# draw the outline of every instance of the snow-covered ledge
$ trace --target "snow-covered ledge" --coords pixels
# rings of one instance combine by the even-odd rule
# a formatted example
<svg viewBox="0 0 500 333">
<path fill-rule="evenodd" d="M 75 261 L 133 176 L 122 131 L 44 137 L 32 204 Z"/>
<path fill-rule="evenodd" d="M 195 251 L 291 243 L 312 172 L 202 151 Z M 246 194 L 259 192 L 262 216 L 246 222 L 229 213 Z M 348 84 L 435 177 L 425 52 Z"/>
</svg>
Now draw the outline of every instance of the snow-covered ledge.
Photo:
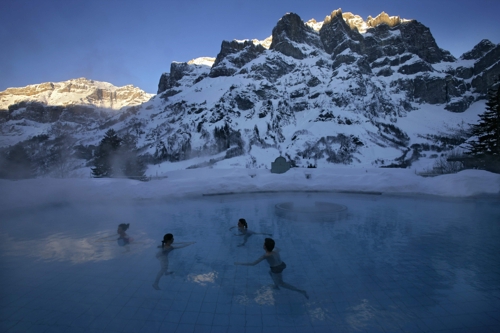
<svg viewBox="0 0 500 333">
<path fill-rule="evenodd" d="M 274 174 L 265 169 L 200 169 L 171 171 L 167 173 L 168 178 L 146 182 L 124 179 L 52 179 L 44 178 L 18 181 L 0 180 L 0 208 L 4 209 L 56 203 L 99 201 L 155 200 L 176 199 L 226 193 L 241 193 L 287 191 L 318 191 L 380 193 L 385 194 L 417 194 L 453 197 L 468 197 L 482 195 L 500 195 L 500 175 L 480 170 L 466 170 L 459 173 L 426 178 L 417 175 L 411 169 L 368 169 L 340 167 L 327 169 L 307 169 L 311 176 L 308 180 L 304 175 L 304 169 L 294 168 L 283 174 Z"/>
</svg>

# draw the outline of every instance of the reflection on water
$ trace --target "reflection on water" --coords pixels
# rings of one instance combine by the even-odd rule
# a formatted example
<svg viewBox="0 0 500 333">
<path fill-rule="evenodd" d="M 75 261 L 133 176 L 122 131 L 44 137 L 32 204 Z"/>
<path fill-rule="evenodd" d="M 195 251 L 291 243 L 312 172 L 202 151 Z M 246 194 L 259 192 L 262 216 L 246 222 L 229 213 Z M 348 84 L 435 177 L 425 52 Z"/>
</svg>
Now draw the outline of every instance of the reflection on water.
<svg viewBox="0 0 500 333">
<path fill-rule="evenodd" d="M 275 301 L 274 294 L 275 290 L 269 286 L 263 286 L 258 289 L 254 291 L 252 296 L 250 297 L 247 295 L 238 295 L 233 298 L 238 304 L 247 306 L 257 304 L 263 306 L 271 306 L 275 305 Z"/>
<path fill-rule="evenodd" d="M 368 300 L 362 299 L 360 304 L 354 306 L 350 308 L 350 311 L 346 318 L 347 323 L 353 328 L 360 331 L 364 329 L 372 320 L 376 315 L 376 311 L 374 307 L 370 304 Z"/>
<path fill-rule="evenodd" d="M 188 276 L 188 280 L 190 281 L 201 285 L 204 286 L 208 283 L 214 283 L 218 276 L 218 273 L 214 271 L 215 272 L 211 272 L 203 274 L 189 274 Z"/>
<path fill-rule="evenodd" d="M 44 238 L 35 240 L 16 240 L 12 237 L 6 234 L 0 234 L 0 248 L 3 255 L 10 256 L 32 257 L 49 261 L 69 261 L 73 263 L 81 263 L 91 261 L 111 260 L 116 255 L 110 247 L 97 247 L 92 238 L 74 239 L 64 234 L 58 233 L 59 234 L 50 235 Z"/>
<path fill-rule="evenodd" d="M 4 233 L 0 234 L 0 251 L 3 255 L 8 256 L 29 257 L 49 261 L 68 261 L 75 264 L 110 260 L 125 252 L 117 249 L 116 241 L 108 243 L 96 242 L 96 239 L 102 235 L 102 231 L 86 237 L 77 238 L 65 233 L 58 233 L 34 240 L 18 240 Z M 153 240 L 149 239 L 143 234 L 137 236 L 143 239 L 140 246 L 134 246 L 138 251 L 142 251 L 153 243 Z"/>
<path fill-rule="evenodd" d="M 347 215 L 347 206 L 331 202 L 304 200 L 303 199 L 297 202 L 284 202 L 275 205 L 276 210 L 276 214 L 284 218 L 295 220 L 302 220 L 306 219 L 310 221 L 319 222 L 332 222 L 337 221 L 343 218 Z"/>
<path fill-rule="evenodd" d="M 257 304 L 262 305 L 274 305 L 275 301 L 272 288 L 268 286 L 265 286 L 256 291 L 256 296 L 255 294 L 254 300 Z"/>
<path fill-rule="evenodd" d="M 314 307 L 309 309 L 309 315 L 312 321 L 325 321 L 327 318 L 327 314 L 324 309 L 320 306 L 318 307 Z"/>
<path fill-rule="evenodd" d="M 165 317 L 165 313 L 191 311 L 196 319 L 198 311 L 216 306 L 230 316 L 234 306 L 245 307 L 238 315 L 256 311 L 255 317 L 268 311 L 277 314 L 287 323 L 307 317 L 304 331 L 313 331 L 312 325 L 340 325 L 339 331 L 377 331 L 376 323 L 386 323 L 384 330 L 394 332 L 426 315 L 436 318 L 455 309 L 444 309 L 448 305 L 462 304 L 465 309 L 500 309 L 500 208 L 497 201 L 483 199 L 451 200 L 334 194 L 268 194 L 213 197 L 169 203 L 163 202 L 80 206 L 71 204 L 24 212 L 0 211 L 0 260 L 2 284 L 10 299 L 16 300 L 47 290 L 37 301 L 42 305 L 50 300 L 51 311 L 62 312 L 60 307 L 82 309 L 101 317 L 104 304 L 129 309 L 130 314 L 108 313 L 102 316 L 127 320 L 134 314 L 160 308 L 154 316 Z M 264 262 L 250 269 L 232 264 L 236 261 L 249 262 L 263 254 L 262 245 L 265 235 L 254 234 L 242 248 L 237 246 L 242 241 L 227 231 L 240 218 L 245 218 L 254 232 L 272 232 L 287 264 L 284 279 L 307 290 L 311 299 L 285 289 L 273 290 Z M 316 202 L 335 202 L 348 208 L 342 218 L 328 221 L 306 214 L 292 218 L 277 215 L 275 205 L 283 202 L 295 202 L 304 205 Z M 161 291 L 151 289 L 151 280 L 158 270 L 156 242 L 166 233 L 174 233 L 177 241 L 197 241 L 194 245 L 172 252 L 170 265 L 176 273 L 166 278 Z M 103 243 L 95 240 L 116 233 L 115 228 L 119 223 L 130 223 L 130 236 L 137 242 L 128 254 L 114 242 Z M 6 304 L 21 313 L 9 320 L 16 321 L 33 316 L 23 304 L 33 304 L 31 299 Z M 229 327 L 229 322 L 218 322 L 212 317 L 213 326 Z M 53 269 L 45 269 L 50 262 L 62 263 Z M 112 328 L 119 333 L 133 328 Z M 135 320 L 146 322 L 150 315 L 144 314 L 145 318 Z M 89 280 L 96 282 L 96 286 L 87 286 Z"/>
<path fill-rule="evenodd" d="M 250 300 L 248 296 L 246 295 L 238 295 L 234 297 L 234 299 L 237 304 L 244 305 L 248 305 L 250 302 Z"/>
</svg>

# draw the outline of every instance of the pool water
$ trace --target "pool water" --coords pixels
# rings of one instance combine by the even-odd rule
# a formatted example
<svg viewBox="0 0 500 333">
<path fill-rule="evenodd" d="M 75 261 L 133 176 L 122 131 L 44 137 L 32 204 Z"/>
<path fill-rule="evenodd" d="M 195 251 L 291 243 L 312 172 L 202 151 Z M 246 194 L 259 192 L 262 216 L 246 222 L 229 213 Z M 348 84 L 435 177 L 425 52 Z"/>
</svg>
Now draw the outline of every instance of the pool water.
<svg viewBox="0 0 500 333">
<path fill-rule="evenodd" d="M 25 209 L 11 209 L 4 207 L 0 210 L 0 332 L 438 332 L 500 332 L 500 206 L 496 198 L 453 199 L 375 195 L 312 193 L 272 193 L 204 197 L 190 200 L 81 203 L 62 203 Z M 243 246 L 238 246 L 244 240 L 228 229 L 244 217 L 253 232 L 271 234 L 287 266 L 283 273 L 284 281 L 307 291 L 309 298 L 288 289 L 274 290 L 266 261 L 254 266 L 234 266 L 235 261 L 250 262 L 261 256 L 265 235 L 253 234 Z M 290 202 L 303 206 L 313 206 L 316 201 L 347 206 L 346 212 L 340 216 L 319 216 L 313 213 L 287 217 L 276 213 L 276 204 Z M 161 266 L 155 256 L 164 233 L 173 233 L 176 243 L 195 241 L 193 245 L 169 253 L 169 268 L 175 273 L 161 278 L 158 291 L 151 286 Z M 127 247 L 117 245 L 116 227 L 121 223 L 131 223 L 127 233 L 134 241 Z"/>
</svg>

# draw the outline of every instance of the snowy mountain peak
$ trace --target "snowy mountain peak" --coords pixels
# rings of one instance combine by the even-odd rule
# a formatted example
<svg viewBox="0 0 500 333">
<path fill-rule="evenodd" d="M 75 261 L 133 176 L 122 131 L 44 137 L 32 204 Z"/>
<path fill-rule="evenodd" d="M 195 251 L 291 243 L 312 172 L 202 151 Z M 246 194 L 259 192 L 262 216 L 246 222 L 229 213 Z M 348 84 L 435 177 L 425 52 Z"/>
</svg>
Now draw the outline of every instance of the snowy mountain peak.
<svg viewBox="0 0 500 333">
<path fill-rule="evenodd" d="M 270 36 L 263 40 L 260 40 L 254 39 L 251 41 L 255 44 L 253 45 L 262 45 L 264 48 L 269 49 L 272 43 L 272 36 Z"/>
<path fill-rule="evenodd" d="M 387 13 L 383 12 L 374 18 L 370 16 L 368 16 L 366 23 L 367 26 L 371 28 L 375 28 L 377 26 L 381 24 L 385 24 L 389 26 L 389 27 L 393 27 L 402 23 L 413 21 L 408 19 L 403 19 L 398 16 L 389 16 Z"/>
<path fill-rule="evenodd" d="M 200 57 L 191 60 L 187 62 L 187 64 L 192 65 L 201 65 L 205 66 L 212 67 L 213 63 L 215 62 L 215 58 L 211 57 Z"/>
<path fill-rule="evenodd" d="M 343 13 L 341 8 L 335 10 L 328 16 L 327 16 L 323 22 L 316 22 L 314 19 L 307 22 L 308 25 L 314 28 L 314 30 L 319 31 L 324 23 L 330 22 L 336 17 L 342 17 L 343 19 L 351 29 L 356 29 L 360 33 L 365 33 L 368 29 L 377 27 L 382 24 L 386 24 L 390 27 L 396 26 L 402 23 L 412 21 L 407 19 L 402 19 L 398 16 L 390 16 L 386 13 L 384 11 L 382 12 L 374 18 L 369 15 L 366 21 L 360 16 L 354 14 L 350 12 Z M 310 24 L 311 21 L 314 21 L 314 24 Z"/>
<path fill-rule="evenodd" d="M 464 124 L 474 123 L 480 110 L 484 108 L 485 93 L 500 73 L 500 46 L 484 40 L 460 61 L 438 46 L 429 29 L 416 20 L 406 20 L 383 12 L 374 18 L 363 20 L 360 16 L 337 9 L 322 22 L 311 20 L 304 22 L 296 13 L 288 13 L 279 20 L 266 40 L 241 40 L 223 41 L 216 58 L 201 57 L 185 62 L 172 62 L 170 72 L 161 74 L 157 95 L 145 103 L 106 114 L 102 110 L 34 105 L 9 105 L 9 112 L 0 112 L 1 145 L 13 144 L 46 132 L 54 141 L 63 134 L 76 139 L 86 158 L 92 159 L 92 148 L 110 127 L 122 135 L 129 134 L 133 136 L 145 161 L 150 164 L 175 163 L 171 168 L 195 168 L 203 166 L 265 168 L 278 156 L 283 156 L 296 167 L 344 165 L 407 167 L 420 163 L 427 164 L 467 140 Z M 92 96 L 103 96 L 104 90 L 93 81 L 80 79 L 59 85 L 51 83 L 29 88 L 30 94 L 50 98 L 66 96 L 76 99 L 77 105 L 86 91 L 93 91 Z M 108 96 L 118 93 L 118 89 L 105 91 Z M 7 98 L 16 98 L 16 93 Z"/>
<path fill-rule="evenodd" d="M 157 101 L 161 101 L 156 118 L 161 124 L 148 125 L 156 135 L 145 140 L 144 149 L 157 161 L 182 162 L 188 167 L 227 163 L 221 161 L 239 156 L 239 161 L 232 164 L 261 167 L 274 156 L 283 155 L 297 166 L 339 164 L 359 164 L 407 166 L 428 155 L 434 157 L 452 147 L 448 142 L 460 142 L 453 137 L 463 123 L 473 123 L 479 108 L 467 112 L 476 101 L 481 101 L 491 79 L 498 73 L 496 47 L 485 42 L 477 56 L 478 62 L 459 62 L 447 51 L 439 48 L 429 29 L 415 20 L 408 20 L 382 13 L 364 20 L 359 16 L 337 9 L 322 22 L 311 19 L 305 23 L 296 13 L 286 13 L 273 28 L 270 48 L 249 40 L 224 41 L 211 69 L 196 69 L 186 63 L 172 64 L 170 73 L 164 73 L 160 81 Z"/>
<path fill-rule="evenodd" d="M 318 32 L 321 28 L 323 24 L 323 22 L 318 22 L 313 18 L 306 22 L 305 24 L 310 27 L 314 30 Z"/>
<path fill-rule="evenodd" d="M 25 102 L 35 102 L 50 106 L 84 105 L 117 110 L 125 106 L 138 105 L 148 100 L 153 96 L 132 85 L 128 85 L 121 87 L 116 87 L 110 83 L 91 80 L 84 78 L 78 78 L 60 82 L 51 82 L 38 84 L 15 88 L 9 88 L 0 93 L 0 110 L 7 110 L 9 106 Z"/>
</svg>

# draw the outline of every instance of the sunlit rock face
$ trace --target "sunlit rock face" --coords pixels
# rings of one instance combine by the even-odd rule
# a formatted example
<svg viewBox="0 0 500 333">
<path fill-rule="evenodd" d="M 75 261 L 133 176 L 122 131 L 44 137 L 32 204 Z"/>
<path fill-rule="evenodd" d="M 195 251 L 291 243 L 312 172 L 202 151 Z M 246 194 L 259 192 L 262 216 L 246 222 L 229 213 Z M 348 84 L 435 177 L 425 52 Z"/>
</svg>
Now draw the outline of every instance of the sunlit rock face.
<svg viewBox="0 0 500 333">
<path fill-rule="evenodd" d="M 163 73 L 160 78 L 158 89 L 158 94 L 162 93 L 168 90 L 171 90 L 163 95 L 174 96 L 176 92 L 175 87 L 179 87 L 183 84 L 180 81 L 186 76 L 191 81 L 198 82 L 207 77 L 209 72 L 215 61 L 215 58 L 207 57 L 202 57 L 186 62 L 173 62 L 170 68 L 170 72 Z"/>
<path fill-rule="evenodd" d="M 452 62 L 456 60 L 450 53 L 439 48 L 428 28 L 415 20 L 408 20 L 395 16 L 390 16 L 384 12 L 374 18 L 370 17 L 365 21 L 360 17 L 351 13 L 344 13 L 339 9 L 326 17 L 319 31 L 319 35 L 325 51 L 331 55 L 334 68 L 339 68 L 343 65 L 349 65 L 352 71 L 365 75 L 374 75 L 380 77 L 393 77 L 391 85 L 395 92 L 404 92 L 412 100 L 431 104 L 446 103 L 456 97 L 460 97 L 462 83 L 428 75 L 436 71 L 432 65 L 444 62 Z M 461 104 L 461 109 L 458 105 L 454 105 L 455 111 L 462 111 L 466 109 L 465 104 Z M 396 75 L 403 74 L 403 78 Z M 369 81 L 365 85 L 372 85 Z"/>
<path fill-rule="evenodd" d="M 358 152 L 362 151 L 365 143 L 369 142 L 411 150 L 411 140 L 397 122 L 425 105 L 438 105 L 445 110 L 457 113 L 465 112 L 472 103 L 484 97 L 490 77 L 496 74 L 496 64 L 500 57 L 495 54 L 495 46 L 485 42 L 473 52 L 472 61 L 463 62 L 438 46 L 429 28 L 417 21 L 390 15 L 384 12 L 364 19 L 357 15 L 337 9 L 320 22 L 313 19 L 305 22 L 296 13 L 286 13 L 273 28 L 269 47 L 259 48 L 254 40 L 223 42 L 213 66 L 195 75 L 185 75 L 194 71 L 195 66 L 173 65 L 170 73 L 164 75 L 170 79 L 170 87 L 159 96 L 168 102 L 163 108 L 165 117 L 173 124 L 176 118 L 182 124 L 178 128 L 193 134 L 190 138 L 183 136 L 184 147 L 189 147 L 189 153 L 183 152 L 183 156 L 216 153 L 229 148 L 241 154 L 251 154 L 252 147 L 280 149 L 287 158 L 303 165 L 303 160 L 323 159 L 331 163 L 355 163 Z M 333 127 L 327 136 L 307 129 L 310 123 L 328 123 Z M 344 126 L 364 126 L 366 137 L 348 135 Z M 176 125 L 168 125 L 173 137 L 179 137 Z M 222 79 L 226 89 L 212 79 Z M 260 165 L 250 158 L 248 166 Z M 180 156 L 167 153 L 165 159 Z M 178 75 L 180 67 L 183 75 Z M 345 117 L 339 114 L 348 112 Z"/>
<path fill-rule="evenodd" d="M 363 38 L 357 29 L 352 29 L 343 18 L 341 9 L 331 12 L 331 15 L 326 17 L 319 33 L 322 43 L 326 52 L 335 56 L 340 54 L 345 50 L 349 49 L 356 52 L 360 52 L 360 42 L 362 42 Z"/>
<path fill-rule="evenodd" d="M 182 162 L 183 168 L 196 168 L 217 165 L 262 168 L 270 167 L 270 161 L 281 155 L 294 166 L 303 167 L 342 164 L 407 167 L 420 159 L 440 156 L 468 139 L 461 134 L 449 134 L 449 129 L 475 121 L 477 115 L 468 116 L 472 104 L 485 99 L 487 90 L 500 73 L 500 46 L 485 40 L 458 59 L 438 46 L 429 28 L 419 22 L 384 13 L 364 19 L 355 14 L 338 9 L 328 14 L 324 21 L 304 20 L 296 13 L 288 13 L 278 20 L 269 37 L 262 40 L 255 39 L 222 41 L 217 57 L 204 57 L 185 62 L 172 62 L 169 72 L 162 74 L 158 84 L 158 94 L 153 97 L 130 86 L 119 88 L 103 83 L 82 79 L 10 89 L 0 94 L 0 114 L 1 146 L 29 141 L 31 137 L 42 134 L 54 140 L 63 134 L 74 136 L 88 158 L 91 145 L 96 145 L 109 127 L 121 135 L 132 134 L 145 161 L 152 164 Z"/>
<path fill-rule="evenodd" d="M 0 110 L 6 110 L 11 106 L 23 102 L 27 103 L 31 102 L 40 103 L 49 106 L 66 106 L 76 104 L 108 109 L 117 110 L 125 106 L 138 105 L 148 100 L 153 96 L 136 87 L 129 85 L 122 87 L 116 87 L 108 83 L 79 78 L 62 82 L 37 84 L 19 88 L 10 88 L 0 93 Z"/>
<path fill-rule="evenodd" d="M 0 130 L 3 135 L 2 145 L 8 145 L 16 142 L 16 138 L 28 138 L 42 134 L 46 135 L 54 131 L 59 132 L 56 128 L 66 128 L 66 131 L 75 132 L 83 128 L 90 128 L 96 126 L 102 126 L 107 123 L 107 119 L 118 113 L 134 113 L 135 107 L 149 100 L 153 95 L 131 85 L 117 87 L 109 83 L 80 78 L 61 82 L 51 82 L 10 89 L 0 92 Z M 38 129 L 36 131 L 30 130 L 30 126 Z"/>
<path fill-rule="evenodd" d="M 339 8 L 326 18 L 319 32 L 326 51 L 335 56 L 348 49 L 366 57 L 371 62 L 385 56 L 390 57 L 400 56 L 404 54 L 414 54 L 426 62 L 435 63 L 442 61 L 451 61 L 455 60 L 448 52 L 440 49 L 437 45 L 429 29 L 415 20 L 408 20 L 382 13 L 375 18 L 369 17 L 365 23 L 359 16 L 349 13 L 343 13 Z"/>
</svg>

